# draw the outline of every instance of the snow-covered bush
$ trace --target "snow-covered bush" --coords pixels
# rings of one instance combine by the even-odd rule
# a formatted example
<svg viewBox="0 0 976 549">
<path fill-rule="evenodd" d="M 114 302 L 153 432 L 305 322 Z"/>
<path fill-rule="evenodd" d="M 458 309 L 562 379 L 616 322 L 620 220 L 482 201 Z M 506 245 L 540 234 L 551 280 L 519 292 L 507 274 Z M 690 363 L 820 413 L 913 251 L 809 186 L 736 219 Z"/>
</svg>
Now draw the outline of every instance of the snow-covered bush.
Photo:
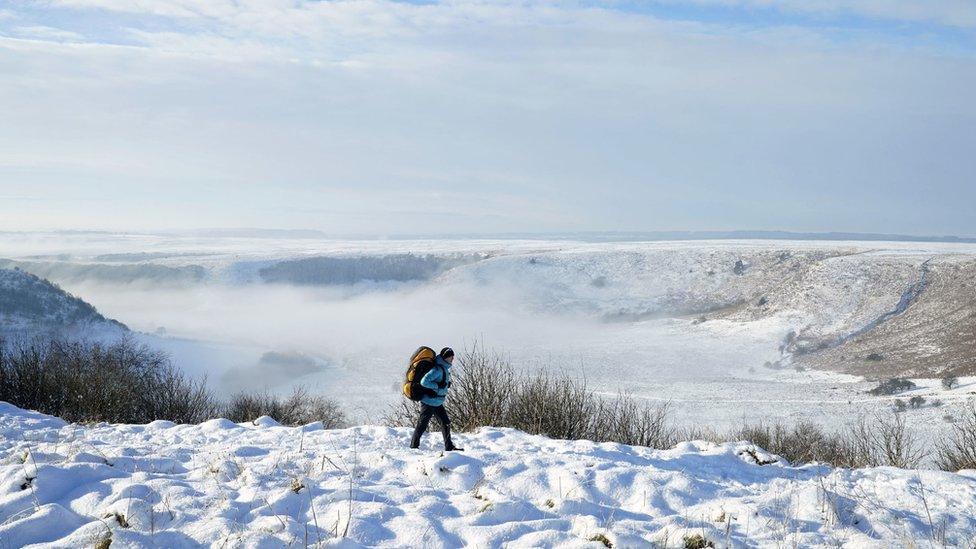
<svg viewBox="0 0 976 549">
<path fill-rule="evenodd" d="M 285 399 L 267 392 L 261 393 L 238 393 L 232 397 L 223 410 L 222 416 L 237 423 L 252 421 L 262 416 L 270 416 L 283 425 L 304 425 L 315 422 L 322 422 L 324 428 L 330 429 L 348 426 L 348 421 L 338 403 L 323 396 L 310 394 L 304 387 L 298 387 Z"/>
<path fill-rule="evenodd" d="M 950 390 L 958 385 L 958 377 L 952 374 L 948 374 L 941 379 L 942 387 L 947 390 Z"/>
<path fill-rule="evenodd" d="M 916 384 L 910 380 L 902 378 L 892 378 L 882 382 L 876 387 L 868 391 L 869 394 L 877 396 L 883 396 L 892 395 L 916 388 Z"/>
</svg>

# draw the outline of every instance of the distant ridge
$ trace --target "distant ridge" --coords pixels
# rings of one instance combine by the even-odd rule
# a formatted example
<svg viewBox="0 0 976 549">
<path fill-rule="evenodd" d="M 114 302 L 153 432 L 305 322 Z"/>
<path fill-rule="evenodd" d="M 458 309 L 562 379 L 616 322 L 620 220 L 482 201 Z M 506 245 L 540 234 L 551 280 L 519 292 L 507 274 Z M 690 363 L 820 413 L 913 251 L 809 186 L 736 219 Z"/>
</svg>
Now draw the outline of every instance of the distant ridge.
<svg viewBox="0 0 976 549">
<path fill-rule="evenodd" d="M 878 241 L 901 242 L 976 243 L 976 236 L 932 235 L 913 235 L 878 233 L 838 232 L 797 232 L 773 230 L 691 231 L 594 231 L 560 232 L 458 233 L 371 234 L 361 233 L 333 233 L 312 229 L 218 228 L 174 231 L 90 231 L 68 230 L 30 231 L 0 231 L 0 234 L 93 235 L 111 237 L 139 235 L 146 236 L 165 236 L 207 238 L 299 239 L 326 240 L 407 240 L 422 239 L 426 240 L 449 239 L 467 240 L 484 239 L 517 240 L 571 240 L 587 242 L 623 242 L 701 240 L 788 240 L 811 241 Z"/>
<path fill-rule="evenodd" d="M 672 231 L 596 232 L 544 233 L 476 233 L 449 235 L 412 235 L 392 236 L 387 238 L 398 240 L 403 239 L 431 239 L 442 238 L 475 239 L 576 240 L 587 242 L 630 242 L 653 241 L 708 240 L 790 240 L 813 241 L 877 241 L 912 242 L 976 243 L 976 237 L 908 235 L 873 233 L 839 232 L 804 232 L 736 230 L 734 231 Z"/>
<path fill-rule="evenodd" d="M 814 233 L 779 231 L 661 231 L 642 233 L 590 233 L 590 237 L 596 239 L 621 240 L 725 240 L 732 239 L 755 240 L 801 240 L 824 241 L 888 241 L 921 242 L 976 243 L 976 237 L 908 235 L 873 233 L 836 232 Z"/>
<path fill-rule="evenodd" d="M 181 236 L 231 238 L 256 238 L 279 239 L 314 239 L 329 238 L 328 234 L 319 230 L 307 229 L 275 229 L 253 228 L 209 228 L 195 230 L 175 231 L 170 234 Z"/>
</svg>

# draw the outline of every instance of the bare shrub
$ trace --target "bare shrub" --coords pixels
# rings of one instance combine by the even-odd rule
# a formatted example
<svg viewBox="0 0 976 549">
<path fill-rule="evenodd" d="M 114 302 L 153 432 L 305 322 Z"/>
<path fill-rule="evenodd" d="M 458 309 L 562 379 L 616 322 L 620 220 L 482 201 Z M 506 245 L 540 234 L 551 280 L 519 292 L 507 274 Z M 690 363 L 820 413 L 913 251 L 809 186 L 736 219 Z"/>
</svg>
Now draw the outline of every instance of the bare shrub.
<svg viewBox="0 0 976 549">
<path fill-rule="evenodd" d="M 859 467 L 888 466 L 904 468 L 916 468 L 930 453 L 919 438 L 907 426 L 907 420 L 904 415 L 895 412 L 887 414 L 879 413 L 869 418 L 862 415 L 848 430 L 844 442 L 848 459 L 830 462 L 835 465 L 847 467 Z"/>
<path fill-rule="evenodd" d="M 225 404 L 221 404 L 203 380 L 194 380 L 177 369 L 165 354 L 124 338 L 111 344 L 78 341 L 38 340 L 13 347 L 0 343 L 0 399 L 23 408 L 36 410 L 75 422 L 103 421 L 117 423 L 146 423 L 160 419 L 183 423 L 198 423 L 222 414 L 238 422 L 249 421 L 263 415 L 270 415 L 283 424 L 296 425 L 320 421 L 327 429 L 346 425 L 346 417 L 337 403 L 324 397 L 311 395 L 303 388 L 296 389 L 287 399 L 266 394 L 238 394 Z"/>
<path fill-rule="evenodd" d="M 949 390 L 953 389 L 954 387 L 958 386 L 958 377 L 952 374 L 946 374 L 941 380 L 941 384 L 944 389 Z"/>
<path fill-rule="evenodd" d="M 606 440 L 654 448 L 670 448 L 680 440 L 679 431 L 669 424 L 670 409 L 667 404 L 652 406 L 641 403 L 631 396 L 627 395 L 622 395 L 612 401 L 600 401 L 605 407 L 609 404 L 609 412 L 606 418 L 609 424 L 610 429 L 605 437 L 601 438 L 596 432 L 593 440 Z M 602 424 L 597 423 L 597 428 L 602 428 Z"/>
<path fill-rule="evenodd" d="M 553 373 L 545 370 L 531 374 L 518 374 L 510 361 L 476 346 L 460 355 L 453 370 L 449 406 L 453 422 L 458 428 L 469 431 L 484 426 L 510 427 L 529 433 L 564 439 L 584 439 L 668 449 L 681 440 L 705 440 L 721 442 L 746 440 L 795 464 L 815 462 L 851 468 L 885 465 L 913 469 L 928 455 L 927 449 L 907 426 L 905 416 L 894 413 L 861 418 L 845 430 L 831 433 L 813 422 L 749 424 L 722 434 L 701 426 L 677 430 L 669 422 L 669 405 L 649 405 L 627 394 L 606 398 L 596 395 L 587 387 L 586 380 Z M 420 405 L 404 399 L 390 410 L 384 420 L 390 426 L 414 426 Z M 958 435 L 961 445 L 976 439 L 976 414 L 974 410 L 968 433 L 971 439 Z"/>
<path fill-rule="evenodd" d="M 534 434 L 540 434 L 559 439 L 596 439 L 597 424 L 602 425 L 608 422 L 611 412 L 587 389 L 585 380 L 577 380 L 564 376 L 558 376 L 545 370 L 534 375 L 520 378 L 516 382 L 506 415 L 506 421 L 509 425 Z"/>
<path fill-rule="evenodd" d="M 914 468 L 929 454 L 916 436 L 907 428 L 905 416 L 897 414 L 884 415 L 880 414 L 870 419 L 862 417 L 843 432 L 828 432 L 816 424 L 802 421 L 790 426 L 777 423 L 770 425 L 759 423 L 734 430 L 720 440 L 729 441 L 746 440 L 795 464 L 819 462 L 841 467 L 853 468 L 885 465 L 904 468 Z"/>
<path fill-rule="evenodd" d="M 610 399 L 597 396 L 588 387 L 585 379 L 571 377 L 544 370 L 531 374 L 518 374 L 509 360 L 476 345 L 460 354 L 452 373 L 449 407 L 453 424 L 459 429 L 468 431 L 484 426 L 511 427 L 533 434 L 540 434 L 559 439 L 585 439 L 664 448 L 672 446 L 677 440 L 676 430 L 668 424 L 668 406 L 644 404 L 628 395 Z M 404 399 L 390 410 L 383 420 L 393 426 L 412 426 L 416 421 L 419 405 Z"/>
<path fill-rule="evenodd" d="M 498 425 L 506 421 L 505 415 L 510 406 L 517 380 L 514 369 L 511 364 L 498 354 L 476 344 L 470 349 L 465 350 L 456 358 L 459 368 L 452 368 L 450 396 L 450 409 L 455 423 L 461 430 L 470 430 L 479 426 Z"/>
<path fill-rule="evenodd" d="M 237 423 L 251 422 L 260 417 L 267 415 L 272 417 L 276 414 L 280 415 L 281 404 L 277 397 L 266 391 L 262 393 L 253 393 L 241 392 L 234 394 L 226 404 L 222 414 L 225 418 Z"/>
<path fill-rule="evenodd" d="M 676 440 L 681 441 L 703 440 L 718 443 L 728 441 L 730 438 L 716 431 L 711 427 L 699 425 L 684 426 L 675 433 Z"/>
<path fill-rule="evenodd" d="M 417 422 L 420 410 L 420 403 L 411 401 L 404 398 L 397 403 L 391 406 L 382 417 L 381 422 L 385 425 L 392 427 L 413 427 Z M 453 410 L 450 414 L 454 415 Z"/>
<path fill-rule="evenodd" d="M 36 410 L 75 422 L 98 421 L 133 423 L 146 423 L 159 418 L 181 423 L 195 423 L 214 417 L 218 409 L 218 402 L 203 380 L 193 380 L 178 370 L 165 354 L 124 338 L 111 344 L 57 340 L 23 343 L 15 347 L 0 344 L 0 398 L 20 407 Z"/>
<path fill-rule="evenodd" d="M 926 457 L 927 452 L 916 435 L 907 428 L 905 416 L 899 414 L 883 415 L 879 414 L 875 418 L 875 427 L 872 440 L 879 464 L 902 468 L 915 468 Z"/>
<path fill-rule="evenodd" d="M 296 426 L 320 421 L 326 429 L 340 428 L 348 425 L 348 420 L 338 403 L 325 397 L 311 394 L 303 387 L 296 387 L 288 397 L 282 398 L 269 392 L 257 393 L 239 393 L 233 396 L 223 409 L 223 414 L 226 418 L 239 423 L 252 421 L 262 416 L 270 416 L 283 425 Z"/>
<path fill-rule="evenodd" d="M 935 464 L 941 469 L 948 471 L 958 471 L 964 469 L 976 469 L 976 402 L 970 401 L 965 406 L 961 418 L 953 423 L 951 435 L 942 439 L 937 442 Z"/>
<path fill-rule="evenodd" d="M 795 464 L 807 463 L 816 461 L 834 464 L 846 464 L 858 461 L 854 450 L 843 436 L 827 432 L 812 422 L 801 421 L 790 426 L 779 423 L 768 425 L 761 423 L 742 427 L 734 430 L 726 436 L 724 440 L 746 440 L 772 453 L 780 456 Z"/>
<path fill-rule="evenodd" d="M 863 415 L 849 426 L 843 439 L 843 453 L 828 462 L 835 466 L 853 468 L 878 466 L 879 462 L 877 456 L 873 424 Z"/>
</svg>

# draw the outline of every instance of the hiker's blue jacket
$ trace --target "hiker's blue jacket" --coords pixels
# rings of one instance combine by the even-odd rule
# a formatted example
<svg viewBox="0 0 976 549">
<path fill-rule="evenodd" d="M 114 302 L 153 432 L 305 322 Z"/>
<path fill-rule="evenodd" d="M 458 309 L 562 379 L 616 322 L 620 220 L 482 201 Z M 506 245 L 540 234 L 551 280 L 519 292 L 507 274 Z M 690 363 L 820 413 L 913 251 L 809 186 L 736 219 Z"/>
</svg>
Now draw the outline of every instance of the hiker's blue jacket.
<svg viewBox="0 0 976 549">
<path fill-rule="evenodd" d="M 450 372 L 451 364 L 444 360 L 441 356 L 437 356 L 435 360 L 436 364 L 431 370 L 424 375 L 420 381 L 421 385 L 426 388 L 431 389 L 437 392 L 437 396 L 424 396 L 421 400 L 422 403 L 430 406 L 442 406 L 448 391 L 448 385 L 450 381 Z"/>
</svg>

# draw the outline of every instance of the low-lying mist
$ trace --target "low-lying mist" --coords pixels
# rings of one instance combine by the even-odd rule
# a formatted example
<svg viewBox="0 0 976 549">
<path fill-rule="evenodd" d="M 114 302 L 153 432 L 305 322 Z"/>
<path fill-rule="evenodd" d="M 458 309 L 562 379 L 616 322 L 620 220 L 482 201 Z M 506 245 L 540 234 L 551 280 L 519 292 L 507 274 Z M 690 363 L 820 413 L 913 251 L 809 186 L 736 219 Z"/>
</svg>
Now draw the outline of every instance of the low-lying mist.
<svg viewBox="0 0 976 549">
<path fill-rule="evenodd" d="M 463 346 L 482 336 L 505 342 L 509 349 L 548 347 L 554 341 L 577 339 L 595 327 L 583 318 L 545 316 L 519 313 L 500 295 L 460 295 L 455 287 L 447 290 L 403 283 L 396 289 L 307 287 L 273 284 L 232 285 L 206 284 L 159 288 L 143 283 L 120 285 L 88 282 L 68 285 L 67 289 L 91 302 L 108 317 L 125 318 L 131 329 L 173 338 L 198 340 L 243 349 L 252 349 L 259 357 L 267 352 L 299 353 L 318 360 L 322 367 L 362 368 L 380 361 L 395 361 L 397 370 L 413 349 L 422 344 Z M 278 368 L 247 369 L 254 383 L 275 386 L 289 381 L 277 378 Z M 216 377 L 225 369 L 244 367 L 239 357 L 229 357 L 230 363 L 189 365 Z"/>
<path fill-rule="evenodd" d="M 302 383 L 336 396 L 362 397 L 363 391 L 395 397 L 405 360 L 418 345 L 466 347 L 480 342 L 508 355 L 524 368 L 551 367 L 593 379 L 595 387 L 609 391 L 639 387 L 642 380 L 725 375 L 734 370 L 743 371 L 771 358 L 781 327 L 773 326 L 757 331 L 729 325 L 723 342 L 711 329 L 691 325 L 687 320 L 660 319 L 653 321 L 611 324 L 571 308 L 544 312 L 526 293 L 526 289 L 503 281 L 481 284 L 466 281 L 320 287 L 267 284 L 232 285 L 215 283 L 162 287 L 144 281 L 121 285 L 90 282 L 65 284 L 66 289 L 88 300 L 109 317 L 123 319 L 132 329 L 154 335 L 152 343 L 169 351 L 177 363 L 195 375 L 205 374 L 223 391 L 264 388 L 283 390 Z"/>
</svg>

